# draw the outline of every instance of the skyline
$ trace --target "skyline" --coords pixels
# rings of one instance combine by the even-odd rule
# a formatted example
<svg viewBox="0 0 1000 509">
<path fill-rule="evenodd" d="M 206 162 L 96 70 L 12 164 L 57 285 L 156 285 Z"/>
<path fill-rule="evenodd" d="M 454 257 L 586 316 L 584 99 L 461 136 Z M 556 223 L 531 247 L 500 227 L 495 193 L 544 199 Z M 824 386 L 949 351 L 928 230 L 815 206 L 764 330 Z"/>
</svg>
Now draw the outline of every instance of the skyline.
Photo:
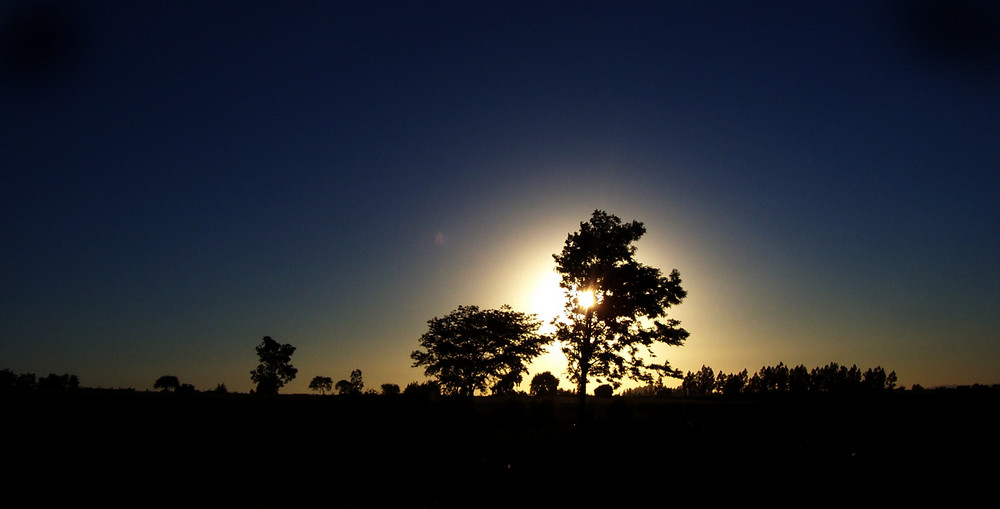
<svg viewBox="0 0 1000 509">
<path fill-rule="evenodd" d="M 844 2 L 789 6 L 777 3 L 515 2 L 493 5 L 346 2 L 293 5 L 107 1 L 80 5 L 52 1 L 38 12 L 7 6 L 0 17 L 10 36 L 4 38 L 0 90 L 2 188 L 0 330 L 0 370 L 77 374 L 83 386 L 148 388 L 166 373 L 205 391 L 221 384 L 246 393 L 262 336 L 293 345 L 299 376 L 281 392 L 304 394 L 313 375 L 343 378 L 361 368 L 366 387 L 423 380 L 409 357 L 430 320 L 465 305 L 543 313 L 556 280 L 552 256 L 595 208 L 646 224 L 636 259 L 667 272 L 678 269 L 689 296 L 670 311 L 692 335 L 684 347 L 660 350 L 674 367 L 686 372 L 706 366 L 726 373 L 776 364 L 822 366 L 830 362 L 895 370 L 901 386 L 997 383 L 1000 376 L 1000 286 L 999 125 L 1000 45 L 998 9 L 988 3 Z M 539 371 L 564 372 L 560 353 L 535 363 L 522 387 Z"/>
</svg>

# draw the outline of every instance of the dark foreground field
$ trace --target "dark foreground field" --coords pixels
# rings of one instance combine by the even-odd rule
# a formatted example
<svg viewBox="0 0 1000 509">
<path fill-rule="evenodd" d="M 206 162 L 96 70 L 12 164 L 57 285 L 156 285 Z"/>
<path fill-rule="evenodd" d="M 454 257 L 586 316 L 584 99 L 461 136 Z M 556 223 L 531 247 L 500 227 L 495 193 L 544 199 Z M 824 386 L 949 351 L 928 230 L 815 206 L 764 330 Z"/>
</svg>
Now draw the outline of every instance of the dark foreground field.
<svg viewBox="0 0 1000 509">
<path fill-rule="evenodd" d="M 759 398 L 742 400 L 642 399 L 590 400 L 588 421 L 579 423 L 575 399 L 436 399 L 284 396 L 268 401 L 237 395 L 135 393 L 124 391 L 82 391 L 76 394 L 3 395 L 5 438 L 5 494 L 36 507 L 661 507 L 697 501 L 716 502 L 727 498 L 805 504 L 837 498 L 887 502 L 946 493 L 955 504 L 994 491 L 1000 443 L 996 415 L 997 393 L 899 392 L 866 397 Z"/>
</svg>

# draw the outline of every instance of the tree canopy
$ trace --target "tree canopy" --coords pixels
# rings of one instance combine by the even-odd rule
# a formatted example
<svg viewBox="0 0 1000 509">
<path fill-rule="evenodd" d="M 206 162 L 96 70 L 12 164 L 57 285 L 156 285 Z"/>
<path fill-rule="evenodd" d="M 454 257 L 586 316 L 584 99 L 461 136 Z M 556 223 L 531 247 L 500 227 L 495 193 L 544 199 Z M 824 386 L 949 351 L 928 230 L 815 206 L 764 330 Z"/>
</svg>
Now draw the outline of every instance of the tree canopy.
<svg viewBox="0 0 1000 509">
<path fill-rule="evenodd" d="M 179 389 L 181 385 L 177 376 L 169 375 L 162 375 L 154 382 L 153 389 L 159 389 L 165 392 L 168 391 L 175 391 Z"/>
<path fill-rule="evenodd" d="M 530 386 L 530 394 L 533 396 L 551 396 L 557 394 L 558 390 L 559 380 L 550 371 L 545 371 L 534 376 L 531 381 Z"/>
<path fill-rule="evenodd" d="M 349 380 L 341 380 L 336 383 L 335 387 L 338 393 L 342 395 L 355 394 L 361 394 L 364 387 L 361 369 L 356 369 L 351 372 Z"/>
<path fill-rule="evenodd" d="M 530 361 L 542 353 L 544 346 L 553 340 L 550 336 L 540 335 L 537 331 L 541 323 L 533 315 L 515 311 L 505 304 L 499 309 L 481 309 L 476 306 L 461 306 L 444 317 L 428 320 L 429 330 L 421 336 L 419 343 L 423 349 L 412 352 L 413 367 L 424 367 L 425 376 L 436 378 L 445 393 L 471 396 L 488 390 L 495 394 L 510 392 L 520 383 Z"/>
<path fill-rule="evenodd" d="M 269 336 L 265 336 L 256 348 L 259 361 L 258 367 L 251 371 L 251 379 L 257 386 L 257 394 L 266 395 L 277 394 L 280 388 L 295 378 L 298 370 L 291 365 L 291 357 L 296 348 L 289 344 L 280 344 Z"/>
<path fill-rule="evenodd" d="M 312 390 L 321 392 L 324 396 L 328 391 L 331 391 L 333 384 L 332 378 L 328 377 L 320 376 L 315 376 L 310 382 L 308 387 Z"/>
<path fill-rule="evenodd" d="M 626 223 L 616 216 L 596 209 L 589 221 L 580 223 L 580 230 L 568 235 L 561 253 L 553 255 L 566 297 L 565 309 L 569 320 L 556 322 L 556 336 L 568 361 L 571 380 L 577 384 L 580 397 L 585 396 L 588 377 L 606 380 L 618 388 L 625 377 L 648 383 L 665 376 L 680 378 L 683 374 L 666 364 L 647 364 L 643 356 L 654 357 L 651 347 L 658 343 L 679 346 L 690 336 L 678 321 L 667 317 L 667 309 L 680 303 L 687 296 L 676 268 L 665 277 L 659 269 L 641 264 L 635 258 L 636 248 L 633 243 L 639 240 L 646 231 L 642 223 L 637 221 Z"/>
</svg>

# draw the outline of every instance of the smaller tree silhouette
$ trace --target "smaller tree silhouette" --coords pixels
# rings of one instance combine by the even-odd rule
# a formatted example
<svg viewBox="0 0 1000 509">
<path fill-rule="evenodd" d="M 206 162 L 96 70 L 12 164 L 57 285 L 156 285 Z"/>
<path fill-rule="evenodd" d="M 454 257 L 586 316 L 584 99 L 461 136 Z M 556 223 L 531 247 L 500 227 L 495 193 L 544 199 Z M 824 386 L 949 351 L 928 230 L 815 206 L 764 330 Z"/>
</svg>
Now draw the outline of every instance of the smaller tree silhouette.
<svg viewBox="0 0 1000 509">
<path fill-rule="evenodd" d="M 559 380 L 550 371 L 545 371 L 534 376 L 531 381 L 529 391 L 532 396 L 550 396 L 555 395 L 558 391 Z"/>
<path fill-rule="evenodd" d="M 721 372 L 717 375 L 715 388 L 725 396 L 732 396 L 738 394 L 743 391 L 748 381 L 748 374 L 746 368 L 740 372 L 733 374 L 725 374 Z"/>
<path fill-rule="evenodd" d="M 340 395 L 348 395 L 353 393 L 353 387 L 349 381 L 343 379 L 338 381 L 335 385 L 336 392 Z"/>
<path fill-rule="evenodd" d="M 400 387 L 396 384 L 387 383 L 381 385 L 382 395 L 389 396 L 395 396 L 400 394 Z"/>
<path fill-rule="evenodd" d="M 280 344 L 269 336 L 265 336 L 260 344 L 255 348 L 260 362 L 256 369 L 251 372 L 251 380 L 257 384 L 257 395 L 276 395 L 281 387 L 295 378 L 298 370 L 291 365 L 291 357 L 296 348 L 289 344 Z"/>
<path fill-rule="evenodd" d="M 430 380 L 422 383 L 412 382 L 407 385 L 403 391 L 403 395 L 419 399 L 430 399 L 441 395 L 441 388 L 440 383 L 435 380 Z"/>
<path fill-rule="evenodd" d="M 692 373 L 688 372 L 682 380 L 681 389 L 684 394 L 690 396 L 698 396 L 711 394 L 714 390 L 716 385 L 716 377 L 712 368 L 703 365 L 700 371 Z"/>
<path fill-rule="evenodd" d="M 612 385 L 608 384 L 603 384 L 594 389 L 594 393 L 595 397 L 602 398 L 612 398 L 614 389 Z"/>
<path fill-rule="evenodd" d="M 32 391 L 36 389 L 36 375 L 33 373 L 23 373 L 18 375 L 15 384 L 15 390 L 24 392 L 28 391 Z"/>
<path fill-rule="evenodd" d="M 356 394 L 360 394 L 364 387 L 362 376 L 362 372 L 360 369 L 356 369 L 351 372 L 349 381 L 352 387 L 352 392 Z"/>
<path fill-rule="evenodd" d="M 164 392 L 177 391 L 181 385 L 177 376 L 169 375 L 163 375 L 157 379 L 153 385 L 154 389 L 159 389 Z"/>
<path fill-rule="evenodd" d="M 329 391 L 331 391 L 333 386 L 333 380 L 329 377 L 319 376 L 315 376 L 311 381 L 308 386 L 310 390 L 321 392 L 322 395 L 324 395 Z"/>
<path fill-rule="evenodd" d="M 410 356 L 414 361 L 413 367 L 423 367 L 426 376 L 435 378 L 444 392 L 456 395 L 473 396 L 477 393 L 509 394 L 520 383 L 530 361 L 542 353 L 543 347 L 551 341 L 551 337 L 537 332 L 541 324 L 534 315 L 515 311 L 507 304 L 497 309 L 481 309 L 477 306 L 460 306 L 446 316 L 428 320 L 428 330 L 418 339 L 422 350 L 413 351 Z"/>
<path fill-rule="evenodd" d="M 789 370 L 788 386 L 788 390 L 793 393 L 803 393 L 808 391 L 811 383 L 809 370 L 804 365 L 800 364 Z"/>
<path fill-rule="evenodd" d="M 335 388 L 340 395 L 356 395 L 362 393 L 364 386 L 362 375 L 362 371 L 360 369 L 356 369 L 351 372 L 349 380 L 341 380 L 336 383 Z"/>
<path fill-rule="evenodd" d="M 45 377 L 38 379 L 37 384 L 38 390 L 46 392 L 67 392 L 79 389 L 79 380 L 77 376 L 69 374 L 57 375 L 52 373 Z"/>
</svg>

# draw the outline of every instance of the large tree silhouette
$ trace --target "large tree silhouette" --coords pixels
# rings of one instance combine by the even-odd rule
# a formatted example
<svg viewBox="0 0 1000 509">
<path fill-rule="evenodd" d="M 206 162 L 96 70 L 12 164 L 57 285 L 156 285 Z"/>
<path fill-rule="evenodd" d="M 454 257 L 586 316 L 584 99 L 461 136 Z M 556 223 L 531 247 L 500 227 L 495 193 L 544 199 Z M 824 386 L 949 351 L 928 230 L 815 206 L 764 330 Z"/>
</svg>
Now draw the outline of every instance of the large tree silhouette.
<svg viewBox="0 0 1000 509">
<path fill-rule="evenodd" d="M 566 297 L 565 309 L 569 320 L 556 321 L 556 336 L 568 361 L 571 380 L 576 383 L 581 406 L 585 399 L 587 384 L 590 377 L 608 381 L 618 388 L 625 377 L 648 383 L 665 376 L 680 378 L 682 374 L 665 363 L 660 364 L 646 364 L 643 355 L 654 357 L 651 347 L 658 343 L 681 346 L 690 334 L 677 321 L 666 317 L 667 308 L 681 303 L 686 294 L 676 269 L 665 277 L 659 269 L 641 264 L 635 260 L 636 248 L 633 244 L 646 232 L 642 222 L 624 223 L 616 216 L 597 209 L 588 222 L 582 222 L 579 231 L 568 235 L 561 253 L 553 255 Z"/>
<path fill-rule="evenodd" d="M 277 394 L 280 388 L 295 378 L 298 370 L 291 365 L 291 357 L 296 348 L 289 344 L 280 344 L 269 336 L 265 336 L 260 344 L 255 348 L 259 359 L 259 364 L 251 373 L 251 380 L 257 384 L 257 395 L 272 395 Z"/>
<path fill-rule="evenodd" d="M 410 355 L 414 362 L 413 367 L 424 367 L 425 375 L 436 378 L 446 393 L 470 396 L 478 392 L 504 393 L 520 382 L 529 362 L 539 355 L 552 338 L 536 332 L 541 323 L 532 315 L 514 311 L 506 305 L 498 309 L 481 310 L 476 306 L 459 306 L 456 310 L 441 318 L 436 317 L 428 321 L 429 328 L 419 341 L 424 350 L 416 350 Z"/>
</svg>

